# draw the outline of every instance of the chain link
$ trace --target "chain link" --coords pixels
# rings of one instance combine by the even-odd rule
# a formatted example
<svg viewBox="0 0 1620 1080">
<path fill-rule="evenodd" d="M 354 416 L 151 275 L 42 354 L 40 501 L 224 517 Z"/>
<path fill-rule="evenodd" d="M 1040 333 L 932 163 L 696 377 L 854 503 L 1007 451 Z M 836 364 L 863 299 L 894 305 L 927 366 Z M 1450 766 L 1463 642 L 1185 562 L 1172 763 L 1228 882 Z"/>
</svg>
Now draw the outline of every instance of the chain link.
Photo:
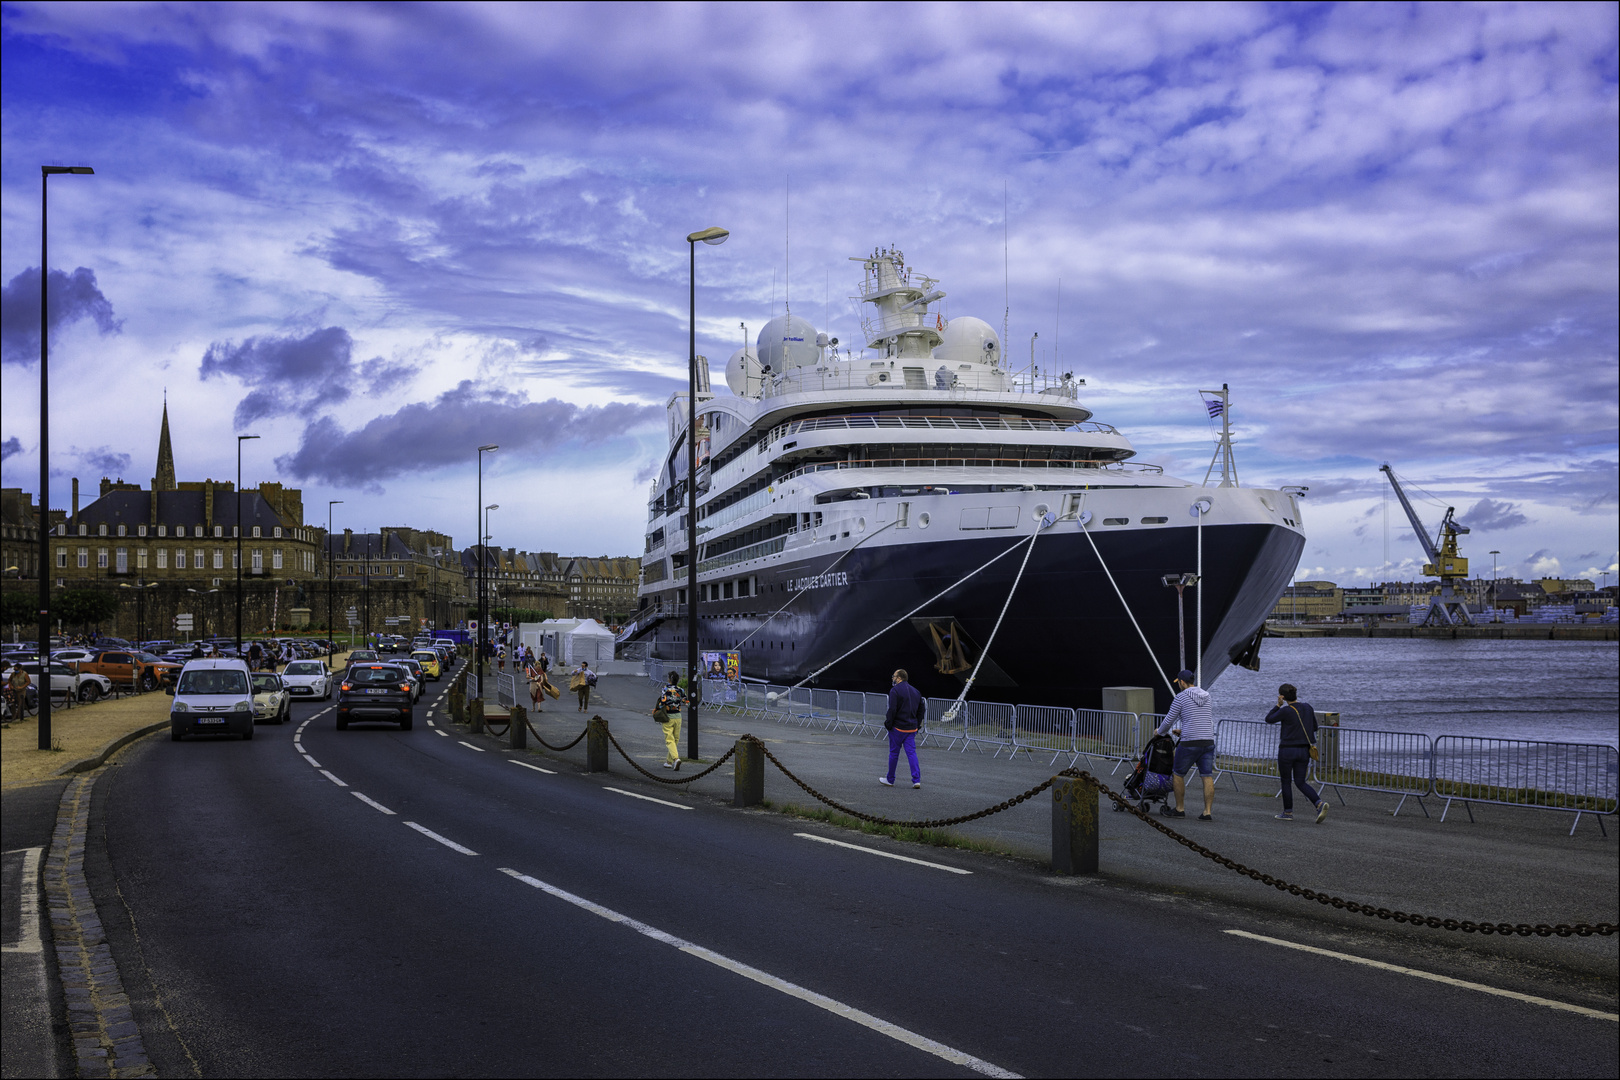
<svg viewBox="0 0 1620 1080">
<path fill-rule="evenodd" d="M 707 768 L 690 776 L 681 778 L 665 778 L 652 774 L 627 754 L 614 737 L 604 720 L 603 725 L 611 744 L 629 764 L 649 779 L 665 785 L 681 785 L 691 783 L 713 772 L 726 762 L 735 752 L 735 745 Z"/>
<path fill-rule="evenodd" d="M 589 730 L 589 726 L 571 741 L 565 745 L 559 746 L 549 743 L 526 717 L 525 721 L 529 730 L 542 745 L 555 752 L 562 752 L 572 748 L 585 738 Z"/>
</svg>

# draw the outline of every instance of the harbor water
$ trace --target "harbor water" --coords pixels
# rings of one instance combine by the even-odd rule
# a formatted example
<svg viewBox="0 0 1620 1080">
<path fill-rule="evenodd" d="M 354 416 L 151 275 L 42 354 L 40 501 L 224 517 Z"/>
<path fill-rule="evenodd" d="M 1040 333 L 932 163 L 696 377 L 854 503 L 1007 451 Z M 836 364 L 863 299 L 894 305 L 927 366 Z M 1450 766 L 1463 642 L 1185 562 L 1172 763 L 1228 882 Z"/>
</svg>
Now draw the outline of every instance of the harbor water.
<svg viewBox="0 0 1620 1080">
<path fill-rule="evenodd" d="M 1211 689 L 1218 718 L 1260 720 L 1275 704 L 1278 685 L 1291 682 L 1318 711 L 1337 710 L 1343 726 L 1439 735 L 1465 735 L 1618 745 L 1620 726 L 1620 642 L 1601 641 L 1405 639 L 1399 638 L 1267 638 L 1261 651 L 1261 671 L 1229 667 Z"/>
</svg>

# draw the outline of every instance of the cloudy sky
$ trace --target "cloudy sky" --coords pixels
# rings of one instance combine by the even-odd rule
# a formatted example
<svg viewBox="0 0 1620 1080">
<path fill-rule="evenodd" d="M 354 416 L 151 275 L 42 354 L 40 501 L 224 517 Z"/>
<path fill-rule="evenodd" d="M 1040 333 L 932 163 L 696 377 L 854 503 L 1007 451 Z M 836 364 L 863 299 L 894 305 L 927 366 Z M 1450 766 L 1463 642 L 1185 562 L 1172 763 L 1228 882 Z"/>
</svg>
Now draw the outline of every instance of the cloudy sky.
<svg viewBox="0 0 1620 1080">
<path fill-rule="evenodd" d="M 231 477 L 235 434 L 251 432 L 244 477 L 300 484 L 312 520 L 338 498 L 338 528 L 407 524 L 475 537 L 475 445 L 500 442 L 483 480 L 499 543 L 582 554 L 640 552 L 649 466 L 664 446 L 663 401 L 685 380 L 686 232 L 719 223 L 734 239 L 700 251 L 699 350 L 722 360 L 790 298 L 795 310 L 847 342 L 857 338 L 849 257 L 891 243 L 948 290 L 947 314 L 1003 319 L 1003 193 L 1010 272 L 1010 356 L 1065 370 L 1088 379 L 1088 405 L 1130 435 L 1144 459 L 1201 480 L 1212 448 L 1198 388 L 1231 383 L 1243 482 L 1311 485 L 1303 576 L 1351 582 L 1411 576 L 1420 556 L 1376 469 L 1386 459 L 1428 493 L 1418 504 L 1433 528 L 1447 504 L 1474 527 L 1467 554 L 1519 575 L 1615 572 L 1617 539 L 1617 8 L 1613 6 L 1281 5 L 712 6 L 0 4 L 4 484 L 37 490 L 39 164 L 91 164 L 97 175 L 51 180 L 53 505 L 66 505 L 69 477 L 150 479 L 165 391 L 181 478 Z"/>
</svg>

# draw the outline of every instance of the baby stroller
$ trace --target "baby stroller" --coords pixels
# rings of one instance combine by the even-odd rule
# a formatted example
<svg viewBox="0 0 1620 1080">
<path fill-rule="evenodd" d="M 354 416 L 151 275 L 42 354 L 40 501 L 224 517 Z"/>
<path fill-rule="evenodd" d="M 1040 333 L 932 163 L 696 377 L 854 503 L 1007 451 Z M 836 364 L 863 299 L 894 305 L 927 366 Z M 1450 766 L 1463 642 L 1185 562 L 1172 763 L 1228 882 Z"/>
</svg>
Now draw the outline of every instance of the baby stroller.
<svg viewBox="0 0 1620 1080">
<path fill-rule="evenodd" d="M 1142 752 L 1124 786 L 1126 797 L 1137 799 L 1140 809 L 1146 811 L 1151 803 L 1164 800 L 1173 792 L 1174 741 L 1167 733 L 1153 737 Z M 1114 810 L 1119 811 L 1124 809 L 1116 803 Z"/>
</svg>

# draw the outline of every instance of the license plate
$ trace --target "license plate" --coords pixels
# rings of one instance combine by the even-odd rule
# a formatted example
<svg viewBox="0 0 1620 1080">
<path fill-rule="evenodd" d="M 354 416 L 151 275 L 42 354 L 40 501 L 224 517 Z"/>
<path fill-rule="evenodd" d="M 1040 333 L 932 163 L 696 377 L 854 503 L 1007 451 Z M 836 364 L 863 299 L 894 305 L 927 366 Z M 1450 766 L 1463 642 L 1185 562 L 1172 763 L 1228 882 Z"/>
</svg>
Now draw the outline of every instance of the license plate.
<svg viewBox="0 0 1620 1080">
<path fill-rule="evenodd" d="M 194 721 L 198 724 L 222 724 L 227 723 L 225 719 L 221 717 L 202 717 Z"/>
<path fill-rule="evenodd" d="M 389 691 L 383 689 L 368 689 L 365 693 L 372 695 L 383 695 L 388 693 Z"/>
</svg>

